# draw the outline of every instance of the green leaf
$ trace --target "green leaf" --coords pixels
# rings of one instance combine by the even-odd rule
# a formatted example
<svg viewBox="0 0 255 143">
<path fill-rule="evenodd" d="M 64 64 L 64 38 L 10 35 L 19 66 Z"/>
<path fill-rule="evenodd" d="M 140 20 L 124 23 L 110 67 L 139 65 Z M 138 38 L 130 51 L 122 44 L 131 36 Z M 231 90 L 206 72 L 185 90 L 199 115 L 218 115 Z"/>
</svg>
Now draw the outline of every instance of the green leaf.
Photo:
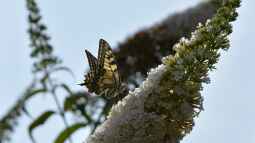
<svg viewBox="0 0 255 143">
<path fill-rule="evenodd" d="M 55 140 L 54 143 L 64 143 L 64 141 L 70 137 L 74 132 L 81 128 L 86 126 L 88 124 L 84 123 L 78 123 L 74 124 L 70 126 L 61 132 Z"/>
<path fill-rule="evenodd" d="M 35 89 L 29 90 L 26 94 L 26 96 L 27 94 L 26 99 L 28 99 L 32 97 L 37 94 L 42 93 L 44 93 L 48 91 L 44 88 L 41 89 Z"/>
<path fill-rule="evenodd" d="M 52 92 L 56 92 L 57 89 L 62 89 L 66 91 L 69 95 L 70 96 L 74 95 L 73 94 L 72 90 L 70 88 L 67 84 L 63 83 L 59 84 L 54 85 L 52 90 L 54 91 Z"/>
<path fill-rule="evenodd" d="M 76 98 L 73 98 L 77 96 L 72 96 L 70 97 L 66 97 L 66 99 L 64 101 L 64 111 L 71 111 L 73 107 L 74 104 L 75 106 L 75 102 Z"/>
<path fill-rule="evenodd" d="M 70 96 L 66 97 L 65 101 L 64 102 L 64 111 L 68 111 L 75 110 L 74 107 L 75 109 L 78 104 L 78 102 L 83 100 L 85 103 L 82 104 L 86 104 L 87 100 L 87 98 L 83 95 L 73 95 L 75 96 Z"/>
<path fill-rule="evenodd" d="M 71 95 L 73 95 L 73 93 L 69 87 L 69 86 L 63 83 L 60 85 L 60 86 L 64 89 Z"/>
<path fill-rule="evenodd" d="M 28 129 L 29 133 L 30 136 L 33 142 L 34 142 L 34 139 L 32 135 L 32 131 L 36 128 L 44 124 L 49 118 L 50 117 L 56 112 L 50 110 L 48 111 L 46 111 L 43 113 L 38 117 L 30 124 Z"/>
</svg>

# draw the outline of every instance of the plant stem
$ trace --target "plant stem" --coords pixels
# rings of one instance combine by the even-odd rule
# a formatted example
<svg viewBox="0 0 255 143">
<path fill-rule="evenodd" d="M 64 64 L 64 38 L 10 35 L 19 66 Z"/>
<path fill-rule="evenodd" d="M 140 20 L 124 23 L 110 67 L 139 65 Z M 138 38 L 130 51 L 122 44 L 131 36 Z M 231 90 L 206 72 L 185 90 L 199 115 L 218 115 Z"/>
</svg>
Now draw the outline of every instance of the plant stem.
<svg viewBox="0 0 255 143">
<path fill-rule="evenodd" d="M 59 99 L 58 99 L 56 94 L 54 90 L 54 85 L 51 78 L 50 79 L 50 75 L 48 73 L 47 71 L 46 75 L 47 73 L 49 78 L 48 79 L 50 87 L 53 87 L 50 91 L 52 94 L 54 100 L 56 104 L 58 110 L 63 121 L 66 128 L 70 127 L 69 126 L 64 112 L 62 108 L 61 109 L 61 105 Z M 68 139 L 70 143 L 73 143 L 72 139 L 70 136 L 69 139 Z"/>
</svg>

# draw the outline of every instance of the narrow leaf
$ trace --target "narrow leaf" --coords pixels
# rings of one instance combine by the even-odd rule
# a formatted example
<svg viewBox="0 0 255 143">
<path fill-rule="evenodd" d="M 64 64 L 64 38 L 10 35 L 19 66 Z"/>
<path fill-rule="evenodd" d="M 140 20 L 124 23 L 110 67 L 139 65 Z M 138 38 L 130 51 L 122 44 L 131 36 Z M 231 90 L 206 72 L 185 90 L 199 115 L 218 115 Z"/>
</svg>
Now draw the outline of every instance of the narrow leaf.
<svg viewBox="0 0 255 143">
<path fill-rule="evenodd" d="M 34 89 L 30 91 L 29 90 L 26 97 L 27 99 L 32 97 L 37 94 L 42 93 L 44 93 L 48 91 L 44 88 L 40 89 Z"/>
<path fill-rule="evenodd" d="M 86 123 L 77 123 L 75 124 L 70 126 L 61 132 L 55 140 L 54 143 L 64 143 L 64 141 L 70 137 L 74 132 L 83 127 L 87 125 Z"/>
<path fill-rule="evenodd" d="M 71 95 L 73 95 L 73 93 L 69 87 L 69 86 L 63 83 L 64 84 L 59 85 L 64 89 Z"/>
<path fill-rule="evenodd" d="M 74 96 L 70 96 L 66 97 L 66 98 L 64 102 L 64 111 L 69 111 L 74 110 L 74 108 L 80 104 L 82 104 L 86 105 L 87 99 L 84 95 L 72 95 Z"/>
<path fill-rule="evenodd" d="M 43 113 L 32 122 L 29 126 L 28 131 L 29 129 L 29 134 L 32 140 L 34 140 L 33 136 L 32 135 L 32 131 L 36 128 L 44 124 L 49 118 L 50 117 L 56 112 L 52 111 L 48 110 L 50 111 L 47 111 Z"/>
</svg>

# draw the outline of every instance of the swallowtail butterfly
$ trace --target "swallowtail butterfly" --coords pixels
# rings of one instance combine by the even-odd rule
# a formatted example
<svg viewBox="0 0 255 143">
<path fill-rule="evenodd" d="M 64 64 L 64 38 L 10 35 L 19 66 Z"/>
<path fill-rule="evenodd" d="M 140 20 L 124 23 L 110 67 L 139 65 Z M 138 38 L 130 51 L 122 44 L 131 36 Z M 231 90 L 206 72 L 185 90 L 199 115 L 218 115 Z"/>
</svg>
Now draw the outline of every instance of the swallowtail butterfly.
<svg viewBox="0 0 255 143">
<path fill-rule="evenodd" d="M 116 63 L 115 58 L 109 44 L 104 40 L 100 38 L 99 42 L 98 59 L 92 55 L 89 51 L 85 50 L 87 57 L 90 69 L 90 70 L 85 76 L 84 82 L 79 85 L 83 86 L 87 86 L 89 92 L 94 92 L 99 95 L 100 94 L 106 91 L 108 91 L 106 95 L 113 95 L 114 97 L 115 90 L 116 92 L 119 88 L 121 84 L 121 80 L 119 74 Z"/>
</svg>

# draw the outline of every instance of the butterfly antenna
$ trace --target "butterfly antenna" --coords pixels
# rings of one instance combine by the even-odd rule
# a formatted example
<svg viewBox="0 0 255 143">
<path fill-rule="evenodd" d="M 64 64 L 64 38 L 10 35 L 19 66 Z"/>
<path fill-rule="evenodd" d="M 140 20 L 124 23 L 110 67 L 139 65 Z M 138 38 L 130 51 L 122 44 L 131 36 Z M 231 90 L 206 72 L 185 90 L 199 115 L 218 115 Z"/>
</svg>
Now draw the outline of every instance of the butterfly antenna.
<svg viewBox="0 0 255 143">
<path fill-rule="evenodd" d="M 79 83 L 76 85 L 85 86 L 85 83 Z"/>
</svg>

